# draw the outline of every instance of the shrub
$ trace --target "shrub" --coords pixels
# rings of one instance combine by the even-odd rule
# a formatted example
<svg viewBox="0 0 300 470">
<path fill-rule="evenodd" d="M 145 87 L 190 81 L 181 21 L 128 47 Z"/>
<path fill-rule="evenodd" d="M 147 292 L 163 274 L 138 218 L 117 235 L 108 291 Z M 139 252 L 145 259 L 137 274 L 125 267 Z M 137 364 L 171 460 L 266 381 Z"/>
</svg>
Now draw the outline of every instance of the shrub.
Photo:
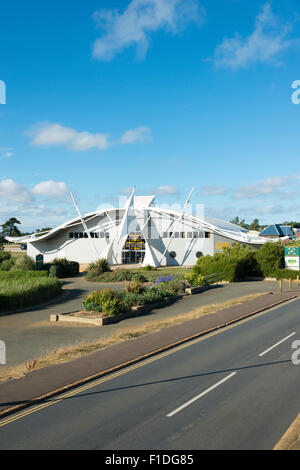
<svg viewBox="0 0 300 470">
<path fill-rule="evenodd" d="M 290 279 L 294 280 L 298 278 L 297 277 L 298 275 L 300 279 L 300 271 L 296 270 L 284 269 L 278 269 L 272 273 L 272 276 L 276 277 L 277 280 L 282 279 Z"/>
<path fill-rule="evenodd" d="M 147 282 L 147 278 L 143 275 L 139 273 L 136 273 L 132 275 L 131 278 L 132 281 L 137 281 L 142 283 Z"/>
<path fill-rule="evenodd" d="M 265 276 L 270 276 L 279 269 L 284 268 L 284 247 L 279 243 L 281 242 L 276 243 L 272 242 L 266 242 L 262 247 L 257 250 L 256 255 L 256 259 L 261 272 Z"/>
<path fill-rule="evenodd" d="M 10 258 L 1 262 L 0 266 L 0 270 L 3 271 L 10 271 L 14 266 L 14 262 L 12 258 Z"/>
<path fill-rule="evenodd" d="M 134 293 L 130 292 L 127 292 L 123 294 L 122 299 L 124 305 L 126 309 L 130 309 L 132 306 L 141 304 L 141 295 L 139 294 Z"/>
<path fill-rule="evenodd" d="M 193 286 L 203 286 L 208 284 L 203 275 L 199 274 L 195 273 L 197 272 L 191 272 L 193 273 L 188 273 L 183 277 Z"/>
<path fill-rule="evenodd" d="M 101 258 L 96 261 L 97 262 L 91 263 L 89 264 L 87 273 L 87 277 L 88 279 L 92 279 L 99 276 L 103 274 L 103 273 L 110 272 L 110 268 L 108 263 L 106 259 L 102 258 Z"/>
<path fill-rule="evenodd" d="M 70 261 L 65 258 L 61 258 L 63 259 L 55 259 L 50 263 L 50 267 L 51 265 L 55 265 L 59 267 L 59 277 L 67 277 L 77 275 L 79 272 L 79 263 L 74 261 Z"/>
<path fill-rule="evenodd" d="M 145 266 L 140 269 L 143 271 L 157 271 L 157 268 L 152 266 L 148 264 L 148 265 Z"/>
<path fill-rule="evenodd" d="M 114 299 L 106 300 L 102 305 L 102 310 L 105 315 L 108 316 L 119 315 L 117 314 L 121 313 L 124 308 L 123 304 L 122 303 L 119 298 L 112 298 Z"/>
<path fill-rule="evenodd" d="M 255 276 L 260 274 L 260 270 L 256 258 L 256 251 L 249 246 L 244 247 L 238 243 L 234 243 L 231 247 L 224 249 L 221 253 L 217 253 L 213 256 L 207 255 L 199 258 L 192 270 L 193 273 L 201 274 L 205 276 L 215 274 L 222 274 L 222 278 L 230 282 L 240 281 L 249 276 Z"/>
<path fill-rule="evenodd" d="M 86 302 L 85 305 L 85 310 L 88 311 L 95 311 L 100 313 L 101 311 L 102 313 L 102 307 L 99 305 L 93 302 Z"/>
<path fill-rule="evenodd" d="M 132 282 L 126 286 L 125 291 L 126 293 L 130 293 L 139 294 L 143 292 L 144 288 L 143 283 L 137 280 Z"/>
<path fill-rule="evenodd" d="M 22 270 L 26 271 L 27 270 L 31 270 L 31 271 L 35 269 L 35 264 L 33 260 L 28 256 L 24 254 L 15 258 L 13 269 Z"/>
<path fill-rule="evenodd" d="M 49 277 L 52 278 L 60 278 L 61 276 L 61 270 L 59 266 L 60 265 L 51 265 L 49 271 Z"/>
<path fill-rule="evenodd" d="M 101 289 L 103 290 L 94 291 L 87 296 L 83 301 L 82 303 L 85 310 L 88 304 L 92 303 L 98 306 L 103 306 L 103 304 L 107 301 L 112 300 L 117 297 L 116 296 L 115 292 L 113 290 L 109 289 Z"/>
<path fill-rule="evenodd" d="M 9 252 L 1 251 L 0 252 L 0 263 L 1 263 L 6 260 L 9 260 L 11 258 L 11 254 Z"/>
</svg>

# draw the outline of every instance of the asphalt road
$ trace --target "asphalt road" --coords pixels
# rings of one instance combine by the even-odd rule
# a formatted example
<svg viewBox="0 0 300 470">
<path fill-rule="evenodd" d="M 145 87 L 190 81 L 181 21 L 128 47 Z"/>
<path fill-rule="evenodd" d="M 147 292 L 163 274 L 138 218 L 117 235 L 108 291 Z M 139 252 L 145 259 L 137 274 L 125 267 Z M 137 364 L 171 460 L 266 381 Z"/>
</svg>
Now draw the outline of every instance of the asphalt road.
<svg viewBox="0 0 300 470">
<path fill-rule="evenodd" d="M 6 418 L 0 421 L 0 449 L 155 449 L 182 450 L 205 449 L 272 449 L 300 411 L 300 366 L 294 365 L 291 360 L 293 341 L 300 340 L 300 300 L 296 300 L 219 332 L 200 339 L 116 373 L 79 388 L 42 404 Z"/>
</svg>

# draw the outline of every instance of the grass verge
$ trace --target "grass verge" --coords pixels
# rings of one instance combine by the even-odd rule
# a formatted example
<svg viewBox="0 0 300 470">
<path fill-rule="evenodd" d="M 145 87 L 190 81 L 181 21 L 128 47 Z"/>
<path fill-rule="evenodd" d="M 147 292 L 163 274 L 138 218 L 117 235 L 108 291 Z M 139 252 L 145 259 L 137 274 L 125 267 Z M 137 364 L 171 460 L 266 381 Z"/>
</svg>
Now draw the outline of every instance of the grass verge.
<svg viewBox="0 0 300 470">
<path fill-rule="evenodd" d="M 117 331 L 115 335 L 96 341 L 86 342 L 68 346 L 64 348 L 59 348 L 49 352 L 46 354 L 37 358 L 14 366 L 1 368 L 0 373 L 0 381 L 3 381 L 15 378 L 19 378 L 34 369 L 35 370 L 72 360 L 98 351 L 121 342 L 165 329 L 208 314 L 213 314 L 222 309 L 244 303 L 268 294 L 269 292 L 249 295 L 228 301 L 220 303 L 203 306 L 192 310 L 184 314 L 179 315 L 160 320 L 149 322 L 142 326 L 134 329 L 124 329 Z"/>
</svg>

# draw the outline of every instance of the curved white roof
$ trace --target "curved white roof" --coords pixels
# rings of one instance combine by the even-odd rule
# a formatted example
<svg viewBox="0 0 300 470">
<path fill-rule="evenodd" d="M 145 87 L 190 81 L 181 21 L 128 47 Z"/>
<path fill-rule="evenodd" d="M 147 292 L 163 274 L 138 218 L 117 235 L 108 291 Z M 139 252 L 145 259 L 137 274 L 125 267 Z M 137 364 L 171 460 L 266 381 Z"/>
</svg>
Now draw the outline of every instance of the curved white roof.
<svg viewBox="0 0 300 470">
<path fill-rule="evenodd" d="M 232 223 L 214 218 L 194 216 L 189 214 L 184 213 L 167 209 L 160 208 L 153 205 L 154 196 L 141 196 L 133 198 L 133 209 L 155 213 L 164 217 L 169 217 L 175 220 L 180 221 L 184 224 L 198 225 L 203 229 L 228 238 L 241 243 L 260 244 L 265 243 L 266 239 L 257 236 L 250 233 L 245 229 Z M 70 228 L 81 223 L 80 216 L 70 220 L 46 233 L 38 233 L 21 237 L 5 237 L 8 241 L 16 243 L 25 243 L 43 240 L 50 238 L 57 233 Z M 111 208 L 107 209 L 103 209 L 88 213 L 83 216 L 83 220 L 87 222 L 92 219 L 99 216 L 112 213 L 118 210 L 124 210 L 124 208 Z M 120 221 L 115 221 L 116 225 L 120 223 Z"/>
</svg>

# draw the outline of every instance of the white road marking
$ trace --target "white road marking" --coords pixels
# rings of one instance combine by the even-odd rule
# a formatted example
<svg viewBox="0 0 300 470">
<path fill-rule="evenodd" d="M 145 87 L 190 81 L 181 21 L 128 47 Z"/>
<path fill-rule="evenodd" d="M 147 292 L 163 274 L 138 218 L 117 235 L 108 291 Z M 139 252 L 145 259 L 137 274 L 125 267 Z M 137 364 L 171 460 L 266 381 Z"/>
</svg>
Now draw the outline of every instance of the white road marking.
<svg viewBox="0 0 300 470">
<path fill-rule="evenodd" d="M 171 417 L 173 416 L 180 411 L 194 402 L 208 393 L 229 379 L 234 376 L 237 372 L 233 372 L 215 384 L 198 395 L 192 399 L 182 405 L 173 411 L 168 414 L 167 413 L 167 417 Z"/>
<path fill-rule="evenodd" d="M 295 332 L 292 333 L 286 337 L 269 348 L 263 352 L 259 354 L 260 358 L 262 356 L 277 346 L 291 337 L 297 333 Z"/>
</svg>

